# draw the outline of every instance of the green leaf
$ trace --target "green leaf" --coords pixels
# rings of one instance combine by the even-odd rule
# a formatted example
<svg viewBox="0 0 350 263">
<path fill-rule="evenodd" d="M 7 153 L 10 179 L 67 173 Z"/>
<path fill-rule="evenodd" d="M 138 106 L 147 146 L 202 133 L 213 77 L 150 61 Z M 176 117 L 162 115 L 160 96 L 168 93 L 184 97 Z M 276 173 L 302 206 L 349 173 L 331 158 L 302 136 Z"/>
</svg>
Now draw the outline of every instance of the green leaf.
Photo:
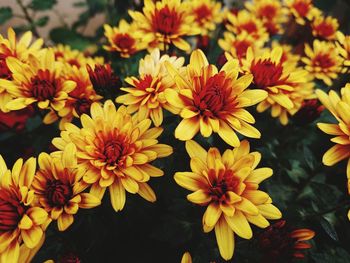
<svg viewBox="0 0 350 263">
<path fill-rule="evenodd" d="M 46 25 L 49 20 L 49 16 L 44 16 L 40 18 L 36 21 L 35 22 L 36 25 L 40 27 L 42 27 Z"/>
<path fill-rule="evenodd" d="M 312 171 L 313 169 L 314 171 L 315 164 L 315 160 L 314 155 L 307 146 L 304 146 L 303 148 L 303 152 L 306 163 Z"/>
<path fill-rule="evenodd" d="M 338 241 L 338 236 L 333 225 L 329 222 L 326 218 L 322 217 L 320 223 L 325 232 L 330 236 L 333 240 Z"/>
<path fill-rule="evenodd" d="M 39 11 L 47 10 L 52 8 L 57 2 L 56 0 L 32 0 L 32 1 L 29 6 L 31 9 Z"/>
<path fill-rule="evenodd" d="M 81 35 L 76 32 L 63 27 L 59 28 L 54 28 L 50 33 L 50 39 L 56 43 L 60 43 L 65 44 L 70 46 L 74 49 L 83 50 L 87 48 L 91 43 L 89 39 Z"/>
<path fill-rule="evenodd" d="M 7 21 L 13 17 L 12 9 L 9 7 L 0 7 L 0 25 L 5 23 Z"/>
</svg>

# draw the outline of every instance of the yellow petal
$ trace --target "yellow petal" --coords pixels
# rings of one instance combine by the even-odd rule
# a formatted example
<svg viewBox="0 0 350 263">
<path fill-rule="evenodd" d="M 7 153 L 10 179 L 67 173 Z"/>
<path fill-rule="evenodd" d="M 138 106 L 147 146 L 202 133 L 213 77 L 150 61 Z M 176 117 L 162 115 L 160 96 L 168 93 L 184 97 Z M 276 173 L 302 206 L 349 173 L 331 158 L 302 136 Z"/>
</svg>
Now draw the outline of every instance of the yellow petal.
<svg viewBox="0 0 350 263">
<path fill-rule="evenodd" d="M 43 233 L 43 231 L 41 227 L 35 226 L 30 229 L 26 230 L 21 230 L 21 235 L 23 239 L 23 241 L 28 248 L 34 248 L 40 241 L 42 237 Z"/>
<path fill-rule="evenodd" d="M 192 118 L 188 119 L 183 119 L 179 124 L 175 130 L 175 136 L 177 139 L 185 141 L 190 140 L 198 133 L 199 129 L 199 121 L 196 116 Z"/>
<path fill-rule="evenodd" d="M 182 260 L 181 258 L 181 263 L 192 263 L 192 259 L 190 254 L 189 252 L 185 252 L 183 255 Z"/>
<path fill-rule="evenodd" d="M 350 153 L 349 152 L 348 147 L 341 145 L 336 145 L 332 147 L 331 147 L 324 155 L 322 160 L 325 165 L 330 166 L 331 166 L 348 157 Z"/>
<path fill-rule="evenodd" d="M 97 206 L 101 204 L 101 200 L 92 194 L 90 193 L 81 193 L 80 196 L 81 196 L 81 200 L 79 204 L 79 207 L 82 208 L 92 208 Z"/>
<path fill-rule="evenodd" d="M 187 199 L 191 202 L 197 204 L 205 205 L 206 204 L 211 201 L 211 198 L 209 194 L 205 190 L 201 189 L 200 189 L 191 194 L 187 195 Z"/>
<path fill-rule="evenodd" d="M 59 232 L 60 231 L 64 231 L 72 224 L 74 220 L 73 215 L 67 214 L 66 213 L 62 213 L 60 217 L 59 217 L 57 221 L 58 225 Z"/>
<path fill-rule="evenodd" d="M 263 204 L 258 206 L 259 211 L 262 215 L 263 216 L 268 219 L 279 219 L 283 216 L 282 215 L 278 208 L 271 204 Z"/>
<path fill-rule="evenodd" d="M 206 179 L 202 176 L 195 173 L 189 172 L 177 172 L 176 174 L 175 172 L 174 178 L 177 184 L 186 189 L 192 191 L 196 191 L 202 188 L 206 185 Z"/>
<path fill-rule="evenodd" d="M 138 194 L 146 200 L 150 202 L 155 202 L 156 200 L 156 196 L 152 188 L 146 183 L 139 183 L 139 189 Z"/>
<path fill-rule="evenodd" d="M 252 230 L 244 214 L 240 211 L 236 210 L 233 216 L 231 217 L 225 215 L 225 219 L 227 223 L 233 231 L 235 233 L 241 237 L 245 239 L 251 239 L 253 234 L 252 231 Z"/>
<path fill-rule="evenodd" d="M 125 194 L 125 190 L 119 180 L 115 180 L 113 184 L 110 187 L 109 185 L 110 197 L 112 206 L 116 212 L 122 210 L 125 204 L 126 198 Z"/>
<path fill-rule="evenodd" d="M 234 238 L 233 233 L 231 229 L 226 222 L 224 218 L 225 217 L 221 217 L 217 224 L 215 226 L 215 232 L 217 243 L 219 248 L 220 254 L 225 260 L 229 260 L 232 258 L 234 250 Z"/>
<path fill-rule="evenodd" d="M 215 225 L 220 217 L 222 213 L 222 211 L 217 203 L 210 203 L 205 212 L 203 216 L 203 220 L 205 224 L 206 225 L 210 227 Z"/>
<path fill-rule="evenodd" d="M 186 147 L 187 152 L 191 158 L 197 158 L 201 160 L 204 164 L 206 161 L 207 153 L 204 148 L 203 148 L 196 142 L 192 140 L 188 140 L 190 141 L 186 141 L 185 147 Z"/>
</svg>

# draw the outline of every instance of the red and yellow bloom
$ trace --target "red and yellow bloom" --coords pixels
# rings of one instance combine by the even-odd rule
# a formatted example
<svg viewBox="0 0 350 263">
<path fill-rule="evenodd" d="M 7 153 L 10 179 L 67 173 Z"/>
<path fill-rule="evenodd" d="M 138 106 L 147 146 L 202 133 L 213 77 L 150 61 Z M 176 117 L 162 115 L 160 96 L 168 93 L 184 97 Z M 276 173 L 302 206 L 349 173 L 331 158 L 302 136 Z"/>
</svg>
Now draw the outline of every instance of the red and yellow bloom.
<svg viewBox="0 0 350 263">
<path fill-rule="evenodd" d="M 143 37 L 150 38 L 151 42 L 149 49 L 152 49 L 157 47 L 161 50 L 166 50 L 171 43 L 178 48 L 185 51 L 190 51 L 190 44 L 184 40 L 183 37 L 198 34 L 200 33 L 200 29 L 194 26 L 195 17 L 188 12 L 189 4 L 180 0 L 165 0 L 154 2 L 150 0 L 144 0 L 144 4 L 143 13 L 129 10 L 129 14 L 133 19 L 143 34 Z"/>
<path fill-rule="evenodd" d="M 286 6 L 293 16 L 296 22 L 301 25 L 305 25 L 307 21 L 308 22 L 312 21 L 312 19 L 319 16 L 321 12 L 320 10 L 319 10 L 313 5 L 312 0 L 286 0 Z"/>
<path fill-rule="evenodd" d="M 203 149 L 200 145 L 193 141 L 186 141 L 186 147 L 187 151 L 191 158 L 191 168 L 192 172 L 177 172 L 174 177 L 175 181 L 181 186 L 193 192 L 186 197 L 191 202 L 203 206 L 207 206 L 206 210 L 203 216 L 203 228 L 206 233 L 215 229 L 215 233 L 220 253 L 225 260 L 231 259 L 234 251 L 234 234 L 246 239 L 251 239 L 253 234 L 250 223 L 262 228 L 269 226 L 269 222 L 265 219 L 279 219 L 282 213 L 272 204 L 272 200 L 267 193 L 259 190 L 259 184 L 264 180 L 272 175 L 272 170 L 269 168 L 256 168 L 260 161 L 261 157 L 260 153 L 256 152 L 250 152 L 250 147 L 248 141 L 242 141 L 239 147 L 232 150 L 226 150 L 222 156 L 217 148 L 210 148 L 208 152 Z"/>
<path fill-rule="evenodd" d="M 169 76 L 165 67 L 165 63 L 167 62 L 173 65 L 176 70 L 180 70 L 182 67 L 184 62 L 184 58 L 169 57 L 168 55 L 160 56 L 159 49 L 155 49 L 152 53 L 148 55 L 143 59 L 140 60 L 139 71 L 139 77 L 129 77 L 124 80 L 133 87 L 120 89 L 124 91 L 128 93 L 128 94 L 117 97 L 116 102 L 125 104 L 129 113 L 137 112 L 138 120 L 141 121 L 147 118 L 151 118 L 155 126 L 159 127 L 162 123 L 163 119 L 163 108 L 173 112 L 177 112 L 177 109 L 170 105 L 165 98 L 164 91 L 167 89 L 175 89 L 175 83 L 170 76 Z"/>
<path fill-rule="evenodd" d="M 65 80 L 61 75 L 63 67 L 63 64 L 55 61 L 53 50 L 47 49 L 41 53 L 40 58 L 30 57 L 29 60 L 30 60 L 29 64 L 25 64 L 15 58 L 11 57 L 7 58 L 6 62 L 13 75 L 13 80 L 8 80 L 0 79 L 0 87 L 4 87 L 13 97 L 13 99 L 5 105 L 10 110 L 20 110 L 34 103 L 38 106 L 39 109 L 50 109 L 57 112 L 63 108 L 69 93 L 76 87 L 76 82 L 69 80 Z"/>
<path fill-rule="evenodd" d="M 322 160 L 324 164 L 328 166 L 332 166 L 341 161 L 348 158 L 347 169 L 346 173 L 348 180 L 348 190 L 350 195 L 350 138 L 349 140 L 350 132 L 349 128 L 350 122 L 350 86 L 349 82 L 346 86 L 341 89 L 341 97 L 334 91 L 330 91 L 328 95 L 324 92 L 320 90 L 316 91 L 318 97 L 321 102 L 330 112 L 337 120 L 337 124 L 319 123 L 317 124 L 320 129 L 327 134 L 336 136 L 330 140 L 336 144 L 327 151 L 324 155 Z"/>
<path fill-rule="evenodd" d="M 262 112 L 270 108 L 272 117 L 279 117 L 281 124 L 286 125 L 288 122 L 288 115 L 294 115 L 301 106 L 304 99 L 308 98 L 312 98 L 313 92 L 313 85 L 307 76 L 307 71 L 298 68 L 283 57 L 283 48 L 278 46 L 270 50 L 266 50 L 262 55 L 255 55 L 251 48 L 248 49 L 246 59 L 242 61 L 242 71 L 253 76 L 252 86 L 269 92 L 266 99 L 259 103 L 257 107 L 257 112 Z"/>
<path fill-rule="evenodd" d="M 337 19 L 330 16 L 326 17 L 318 16 L 313 20 L 311 25 L 312 29 L 312 32 L 315 37 L 328 40 L 335 40 L 336 38 L 336 34 L 339 27 L 339 24 Z"/>
<path fill-rule="evenodd" d="M 204 54 L 201 50 L 195 50 L 191 55 L 189 64 L 184 73 L 178 71 L 168 62 L 167 66 L 169 73 L 173 78 L 178 89 L 165 89 L 165 97 L 170 104 L 179 109 L 179 114 L 183 119 L 175 130 L 175 137 L 184 141 L 192 139 L 199 131 L 205 137 L 209 137 L 213 132 L 217 133 L 225 142 L 232 146 L 239 146 L 240 142 L 236 132 L 251 138 L 260 138 L 260 132 L 250 124 L 255 124 L 255 119 L 245 108 L 256 104 L 266 98 L 268 92 L 261 90 L 246 90 L 251 83 L 253 75 L 249 75 L 238 78 L 238 60 L 232 60 L 226 63 L 219 72 L 215 66 L 209 64 Z"/>
<path fill-rule="evenodd" d="M 342 70 L 343 61 L 339 54 L 339 52 L 335 45 L 331 42 L 322 41 L 314 40 L 312 49 L 307 43 L 304 50 L 306 57 L 303 57 L 302 60 L 305 65 L 305 69 L 313 76 L 318 79 L 322 80 L 326 85 L 331 86 L 333 81 L 331 79 L 336 79 L 338 75 Z"/>
<path fill-rule="evenodd" d="M 82 193 L 89 185 L 82 180 L 83 177 L 86 171 L 82 168 L 78 168 L 76 157 L 76 150 L 75 145 L 71 144 L 66 147 L 61 159 L 52 157 L 46 153 L 41 153 L 38 159 L 40 168 L 37 172 L 33 182 L 32 187 L 38 199 L 40 204 L 50 215 L 53 220 L 57 220 L 59 230 L 64 231 L 72 224 L 74 220 L 73 216 L 78 212 L 79 208 L 92 208 L 97 206 L 102 202 L 98 198 L 89 193 Z"/>
<path fill-rule="evenodd" d="M 104 103 L 103 107 L 96 102 L 91 105 L 91 117 L 85 114 L 80 117 L 82 127 L 81 129 L 72 124 L 66 124 L 60 138 L 55 138 L 52 143 L 60 150 L 55 155 L 62 155 L 68 146 L 73 143 L 77 150 L 77 162 L 79 167 L 86 170 L 83 180 L 88 184 L 92 185 L 90 192 L 101 200 L 106 189 L 109 188 L 111 201 L 113 208 L 117 211 L 122 210 L 125 204 L 126 195 L 125 191 L 135 194 L 137 193 L 148 201 L 154 202 L 156 198 L 155 194 L 147 183 L 151 177 L 158 177 L 163 175 L 163 171 L 155 167 L 149 163 L 155 159 L 168 156 L 172 153 L 172 147 L 164 144 L 158 144 L 157 138 L 162 132 L 162 128 L 158 127 L 149 129 L 152 120 L 146 119 L 140 121 L 128 114 L 126 108 L 122 106 L 116 109 L 112 101 L 109 100 Z"/>
<path fill-rule="evenodd" d="M 137 27 L 135 23 L 130 24 L 126 22 L 123 18 L 119 23 L 118 27 L 112 27 L 106 24 L 104 25 L 105 35 L 109 42 L 109 45 L 105 45 L 103 49 L 113 52 L 118 52 L 122 58 L 127 58 L 139 51 L 147 48 L 150 40 L 149 36 L 148 39 L 144 37 Z"/>
<path fill-rule="evenodd" d="M 1 155 L 0 157 L 0 244 L 0 262 L 18 262 L 20 251 L 20 247 L 23 243 L 27 248 L 32 249 L 36 247 L 42 239 L 44 234 L 44 230 L 49 222 L 48 215 L 46 211 L 35 203 L 35 194 L 31 187 L 35 174 L 36 166 L 36 162 L 35 158 L 30 158 L 25 162 L 21 159 L 17 160 L 11 170 L 8 169 Z"/>
</svg>

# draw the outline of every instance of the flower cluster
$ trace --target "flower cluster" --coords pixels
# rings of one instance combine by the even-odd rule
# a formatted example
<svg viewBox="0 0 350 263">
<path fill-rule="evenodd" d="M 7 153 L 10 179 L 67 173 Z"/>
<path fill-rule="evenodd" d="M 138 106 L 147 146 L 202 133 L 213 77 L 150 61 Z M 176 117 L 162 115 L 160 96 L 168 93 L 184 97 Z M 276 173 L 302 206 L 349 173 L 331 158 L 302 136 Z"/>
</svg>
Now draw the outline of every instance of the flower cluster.
<svg viewBox="0 0 350 263">
<path fill-rule="evenodd" d="M 323 163 L 329 167 L 347 158 L 348 189 L 350 193 L 350 82 L 339 93 L 331 89 L 336 79 L 350 71 L 350 36 L 340 33 L 338 20 L 325 14 L 313 5 L 312 0 L 255 0 L 247 2 L 241 10 L 224 8 L 221 1 L 209 0 L 143 0 L 143 7 L 128 10 L 129 18 L 122 19 L 115 25 L 103 24 L 105 40 L 98 51 L 105 57 L 97 57 L 61 44 L 44 48 L 42 39 L 32 40 L 32 32 L 27 32 L 19 39 L 10 27 L 7 36 L 0 36 L 0 131 L 24 132 L 29 117 L 41 116 L 41 122 L 60 130 L 52 140 L 52 153 L 41 152 L 38 156 L 38 166 L 35 158 L 17 160 L 10 171 L 0 154 L 0 262 L 22 262 L 24 255 L 31 258 L 44 243 L 46 231 L 52 221 L 57 221 L 57 229 L 64 232 L 73 224 L 76 214 L 82 209 L 94 208 L 101 204 L 107 194 L 114 212 L 120 212 L 125 208 L 128 194 L 137 194 L 151 203 L 157 200 L 151 177 L 162 177 L 168 170 L 157 160 L 178 153 L 192 171 L 173 163 L 174 181 L 181 187 L 191 192 L 186 194 L 189 202 L 205 208 L 201 224 L 205 233 L 214 232 L 219 253 L 225 261 L 233 258 L 236 238 L 251 239 L 255 236 L 260 249 L 264 254 L 262 262 L 281 262 L 304 257 L 303 250 L 312 247 L 306 241 L 312 239 L 315 234 L 312 230 L 292 228 L 283 220 L 271 225 L 269 220 L 279 220 L 283 214 L 273 203 L 271 196 L 278 200 L 262 182 L 273 175 L 271 162 L 259 167 L 264 151 L 251 151 L 265 134 L 260 125 L 268 116 L 262 113 L 267 111 L 276 120 L 271 121 L 281 128 L 288 125 L 306 126 L 319 118 L 323 110 L 327 109 L 336 118 L 336 123 L 316 123 L 322 131 L 335 137 L 330 140 L 336 144 L 323 155 Z M 193 262 L 189 252 L 185 252 L 181 262 Z M 253 235 L 253 226 L 265 229 Z M 208 52 L 214 44 L 219 52 Z M 184 144 L 188 157 L 180 150 Z M 177 139 L 178 145 L 167 145 Z"/>
</svg>

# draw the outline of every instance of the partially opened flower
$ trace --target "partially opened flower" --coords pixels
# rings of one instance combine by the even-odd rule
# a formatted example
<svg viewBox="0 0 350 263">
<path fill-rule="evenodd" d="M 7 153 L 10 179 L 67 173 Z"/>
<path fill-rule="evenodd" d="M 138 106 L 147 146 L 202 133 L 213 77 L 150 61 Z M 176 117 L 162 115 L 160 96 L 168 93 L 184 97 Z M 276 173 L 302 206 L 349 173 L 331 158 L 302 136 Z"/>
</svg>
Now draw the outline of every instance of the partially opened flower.
<svg viewBox="0 0 350 263">
<path fill-rule="evenodd" d="M 297 67 L 288 61 L 283 59 L 283 48 L 278 46 L 270 50 L 266 50 L 262 55 L 256 55 L 249 47 L 246 58 L 242 62 L 242 71 L 247 74 L 252 74 L 253 78 L 252 87 L 258 88 L 268 92 L 268 97 L 257 105 L 257 111 L 262 112 L 270 108 L 272 117 L 279 117 L 281 124 L 286 125 L 288 122 L 288 115 L 294 115 L 301 106 L 304 99 L 308 98 L 312 98 L 313 92 L 313 85 L 307 75 L 307 71 Z"/>
<path fill-rule="evenodd" d="M 328 150 L 323 156 L 322 160 L 324 164 L 328 166 L 332 166 L 341 161 L 345 159 L 348 160 L 346 173 L 348 180 L 348 190 L 350 195 L 350 138 L 349 140 L 350 133 L 349 129 L 350 121 L 350 86 L 349 82 L 346 86 L 341 89 L 341 98 L 335 91 L 331 90 L 328 95 L 321 90 L 317 90 L 316 92 L 320 101 L 330 112 L 336 119 L 337 123 L 333 124 L 325 123 L 318 123 L 317 126 L 324 132 L 335 137 L 330 140 L 336 144 Z"/>
<path fill-rule="evenodd" d="M 35 196 L 34 192 L 31 188 L 32 182 L 34 178 L 36 167 L 36 162 L 35 158 L 29 158 L 24 164 L 22 159 L 18 159 L 11 170 L 8 169 L 1 155 L 0 156 L 0 241 L 0 262 L 18 262 L 20 251 L 20 247 L 23 243 L 27 248 L 32 249 L 38 245 L 42 238 L 46 227 L 49 222 L 48 215 L 46 211 L 35 203 Z"/>
<path fill-rule="evenodd" d="M 38 39 L 32 43 L 32 33 L 29 31 L 23 34 L 23 35 L 17 42 L 16 34 L 12 28 L 8 28 L 8 34 L 6 38 L 0 35 L 0 79 L 12 80 L 12 73 L 7 64 L 5 60 L 9 57 L 13 57 L 16 58 L 22 62 L 27 64 L 29 55 L 36 55 L 40 49 L 43 43 L 43 39 Z M 7 92 L 6 88 L 0 84 L 0 110 L 3 112 L 7 112 L 9 111 L 6 107 L 7 102 L 11 101 L 12 96 Z"/>
<path fill-rule="evenodd" d="M 172 153 L 172 147 L 164 144 L 159 144 L 157 138 L 162 132 L 162 128 L 159 127 L 150 129 L 151 120 L 147 119 L 139 121 L 127 113 L 126 107 L 122 106 L 117 109 L 110 99 L 104 103 L 103 107 L 96 102 L 91 105 L 91 117 L 85 114 L 80 117 L 82 128 L 69 123 L 65 124 L 65 129 L 61 133 L 61 137 L 53 139 L 53 144 L 59 149 L 53 156 L 61 156 L 73 142 L 77 150 L 77 159 L 78 167 L 86 170 L 83 179 L 85 183 L 92 185 L 90 192 L 101 200 L 106 189 L 109 188 L 111 202 L 113 207 L 116 211 L 122 210 L 125 204 L 126 195 L 125 191 L 135 194 L 137 193 L 148 201 L 154 202 L 156 198 L 155 194 L 147 183 L 151 177 L 158 177 L 163 175 L 163 171 L 150 164 L 150 162 L 158 158 L 165 157 Z"/>
<path fill-rule="evenodd" d="M 250 223 L 262 228 L 269 226 L 267 219 L 279 219 L 282 213 L 272 204 L 272 200 L 267 193 L 259 190 L 259 184 L 264 180 L 272 175 L 272 170 L 269 168 L 256 168 L 260 161 L 261 157 L 260 153 L 256 152 L 250 152 L 249 141 L 242 141 L 239 147 L 232 150 L 226 150 L 222 156 L 217 148 L 210 148 L 208 152 L 203 149 L 200 145 L 193 141 L 186 141 L 186 149 L 191 159 L 191 168 L 192 172 L 177 172 L 174 177 L 175 181 L 181 186 L 193 192 L 186 197 L 191 202 L 203 206 L 207 206 L 206 210 L 203 216 L 203 228 L 206 233 L 215 229 L 216 238 L 221 256 L 226 260 L 232 259 L 234 249 L 234 234 L 246 239 L 251 239 L 253 234 Z"/>
<path fill-rule="evenodd" d="M 326 85 L 331 86 L 333 81 L 332 80 L 337 78 L 338 75 L 342 70 L 343 61 L 339 54 L 339 52 L 335 45 L 331 42 L 321 41 L 315 39 L 311 48 L 307 43 L 304 50 L 306 57 L 303 57 L 302 60 L 305 65 L 305 69 L 313 76 L 318 79 L 322 80 Z"/>
<path fill-rule="evenodd" d="M 194 22 L 195 26 L 201 29 L 201 35 L 208 35 L 210 32 L 215 30 L 217 24 L 221 23 L 223 19 L 224 15 L 221 11 L 221 3 L 216 1 L 210 0 L 190 0 L 189 2 L 190 4 L 188 12 L 195 16 Z"/>
<path fill-rule="evenodd" d="M 149 37 L 145 38 L 141 32 L 137 27 L 135 23 L 129 24 L 123 19 L 121 19 L 118 27 L 112 27 L 106 24 L 104 25 L 105 35 L 108 40 L 109 44 L 104 46 L 104 49 L 113 52 L 118 52 L 122 58 L 127 58 L 139 51 L 147 48 L 148 44 L 151 39 Z"/>
<path fill-rule="evenodd" d="M 287 18 L 288 10 L 282 5 L 281 1 L 277 0 L 254 0 L 251 2 L 246 2 L 245 5 L 247 9 L 251 12 L 258 18 L 262 20 L 265 28 L 270 35 L 274 35 L 282 32 L 282 26 L 281 28 L 282 23 L 286 22 Z"/>
<path fill-rule="evenodd" d="M 235 15 L 231 13 L 228 13 L 228 22 L 230 22 L 226 24 L 226 28 L 231 32 L 235 33 L 237 35 L 241 34 L 242 32 L 246 32 L 247 34 L 252 36 L 255 40 L 259 40 L 264 42 L 265 43 L 268 39 L 268 34 L 261 20 L 260 20 L 251 13 L 246 10 L 241 10 Z"/>
<path fill-rule="evenodd" d="M 258 244 L 263 256 L 262 263 L 268 263 L 289 262 L 295 259 L 301 259 L 305 257 L 304 253 L 306 249 L 310 249 L 312 247 L 310 243 L 304 241 L 311 240 L 315 236 L 315 232 L 309 229 L 303 228 L 298 229 L 287 224 L 285 220 L 280 220 L 274 224 L 269 227 L 261 233 L 258 240 Z"/>
<path fill-rule="evenodd" d="M 89 185 L 82 180 L 85 173 L 85 169 L 77 165 L 76 148 L 73 143 L 65 148 L 61 158 L 54 158 L 46 153 L 41 153 L 38 158 L 39 164 L 39 168 L 32 184 L 32 187 L 38 199 L 40 204 L 50 215 L 53 220 L 57 220 L 59 230 L 62 231 L 66 230 L 74 221 L 74 215 L 78 212 L 79 208 L 92 208 L 97 206 L 102 202 L 98 198 L 89 193 L 82 193 Z"/>
<path fill-rule="evenodd" d="M 229 55 L 233 58 L 239 59 L 240 60 L 246 56 L 246 53 L 249 47 L 250 47 L 254 50 L 260 49 L 264 45 L 264 41 L 254 39 L 253 37 L 246 32 L 245 31 L 238 35 L 237 36 L 230 32 L 225 31 L 223 35 L 225 39 L 219 39 L 218 42 L 219 46 L 225 51 L 229 53 Z"/>
<path fill-rule="evenodd" d="M 315 37 L 328 40 L 335 40 L 336 38 L 336 34 L 338 30 L 339 26 L 338 20 L 337 19 L 330 16 L 327 17 L 319 16 L 313 20 L 311 25 L 312 29 L 312 32 Z"/>
<path fill-rule="evenodd" d="M 20 110 L 34 103 L 38 106 L 39 109 L 50 109 L 57 112 L 63 108 L 69 93 L 76 87 L 76 83 L 73 81 L 64 79 L 61 74 L 62 72 L 63 64 L 55 61 L 53 50 L 48 49 L 42 51 L 40 58 L 30 57 L 28 65 L 23 63 L 17 59 L 12 57 L 7 58 L 6 62 L 13 75 L 13 80 L 0 80 L 0 87 L 4 87 L 14 98 L 6 104 L 6 107 L 11 110 Z"/>
<path fill-rule="evenodd" d="M 252 79 L 252 75 L 248 75 L 238 78 L 238 60 L 232 60 L 226 63 L 219 72 L 215 66 L 208 63 L 207 58 L 201 50 L 195 50 L 191 55 L 189 64 L 186 69 L 185 74 L 181 73 L 169 63 L 166 64 L 170 75 L 172 76 L 178 89 L 165 89 L 165 97 L 170 104 L 179 109 L 179 114 L 183 119 L 175 130 L 175 137 L 184 141 L 192 139 L 199 132 L 205 137 L 209 137 L 213 132 L 217 133 L 225 142 L 232 146 L 239 146 L 240 142 L 236 132 L 248 137 L 255 138 L 260 138 L 260 132 L 250 124 L 255 124 L 255 119 L 245 108 L 256 104 L 266 98 L 268 92 L 261 90 L 246 90 L 251 83 Z"/>
<path fill-rule="evenodd" d="M 338 41 L 336 43 L 337 48 L 340 55 L 344 60 L 344 66 L 349 67 L 350 65 L 350 36 L 348 35 L 345 36 L 342 32 L 338 31 L 337 34 L 337 39 Z"/>
<path fill-rule="evenodd" d="M 178 48 L 185 51 L 190 51 L 190 44 L 184 40 L 183 37 L 200 34 L 201 30 L 195 26 L 194 22 L 195 16 L 188 12 L 189 4 L 180 0 L 164 0 L 155 2 L 148 0 L 144 0 L 143 12 L 133 11 L 129 10 L 129 14 L 137 24 L 138 28 L 144 33 L 144 37 L 151 39 L 151 43 L 148 49 L 152 49 L 157 47 L 161 50 L 166 50 L 171 43 Z"/>
<path fill-rule="evenodd" d="M 320 10 L 319 10 L 313 5 L 312 0 L 286 0 L 286 6 L 293 16 L 296 22 L 301 25 L 305 25 L 306 23 L 311 21 L 316 17 L 320 16 L 321 12 Z"/>
<path fill-rule="evenodd" d="M 170 57 L 167 55 L 160 56 L 160 52 L 159 49 L 155 49 L 151 54 L 145 56 L 145 58 L 140 60 L 139 67 L 139 77 L 129 77 L 124 80 L 133 87 L 121 88 L 121 89 L 129 94 L 118 96 L 115 102 L 127 105 L 128 113 L 132 113 L 137 112 L 138 120 L 141 121 L 147 118 L 151 118 L 155 126 L 159 127 L 162 123 L 163 119 L 163 108 L 175 113 L 178 112 L 177 109 L 170 105 L 165 98 L 164 91 L 167 89 L 175 89 L 175 83 L 169 75 L 165 67 L 165 62 L 171 63 L 176 70 L 180 70 L 184 63 L 184 58 Z"/>
</svg>

